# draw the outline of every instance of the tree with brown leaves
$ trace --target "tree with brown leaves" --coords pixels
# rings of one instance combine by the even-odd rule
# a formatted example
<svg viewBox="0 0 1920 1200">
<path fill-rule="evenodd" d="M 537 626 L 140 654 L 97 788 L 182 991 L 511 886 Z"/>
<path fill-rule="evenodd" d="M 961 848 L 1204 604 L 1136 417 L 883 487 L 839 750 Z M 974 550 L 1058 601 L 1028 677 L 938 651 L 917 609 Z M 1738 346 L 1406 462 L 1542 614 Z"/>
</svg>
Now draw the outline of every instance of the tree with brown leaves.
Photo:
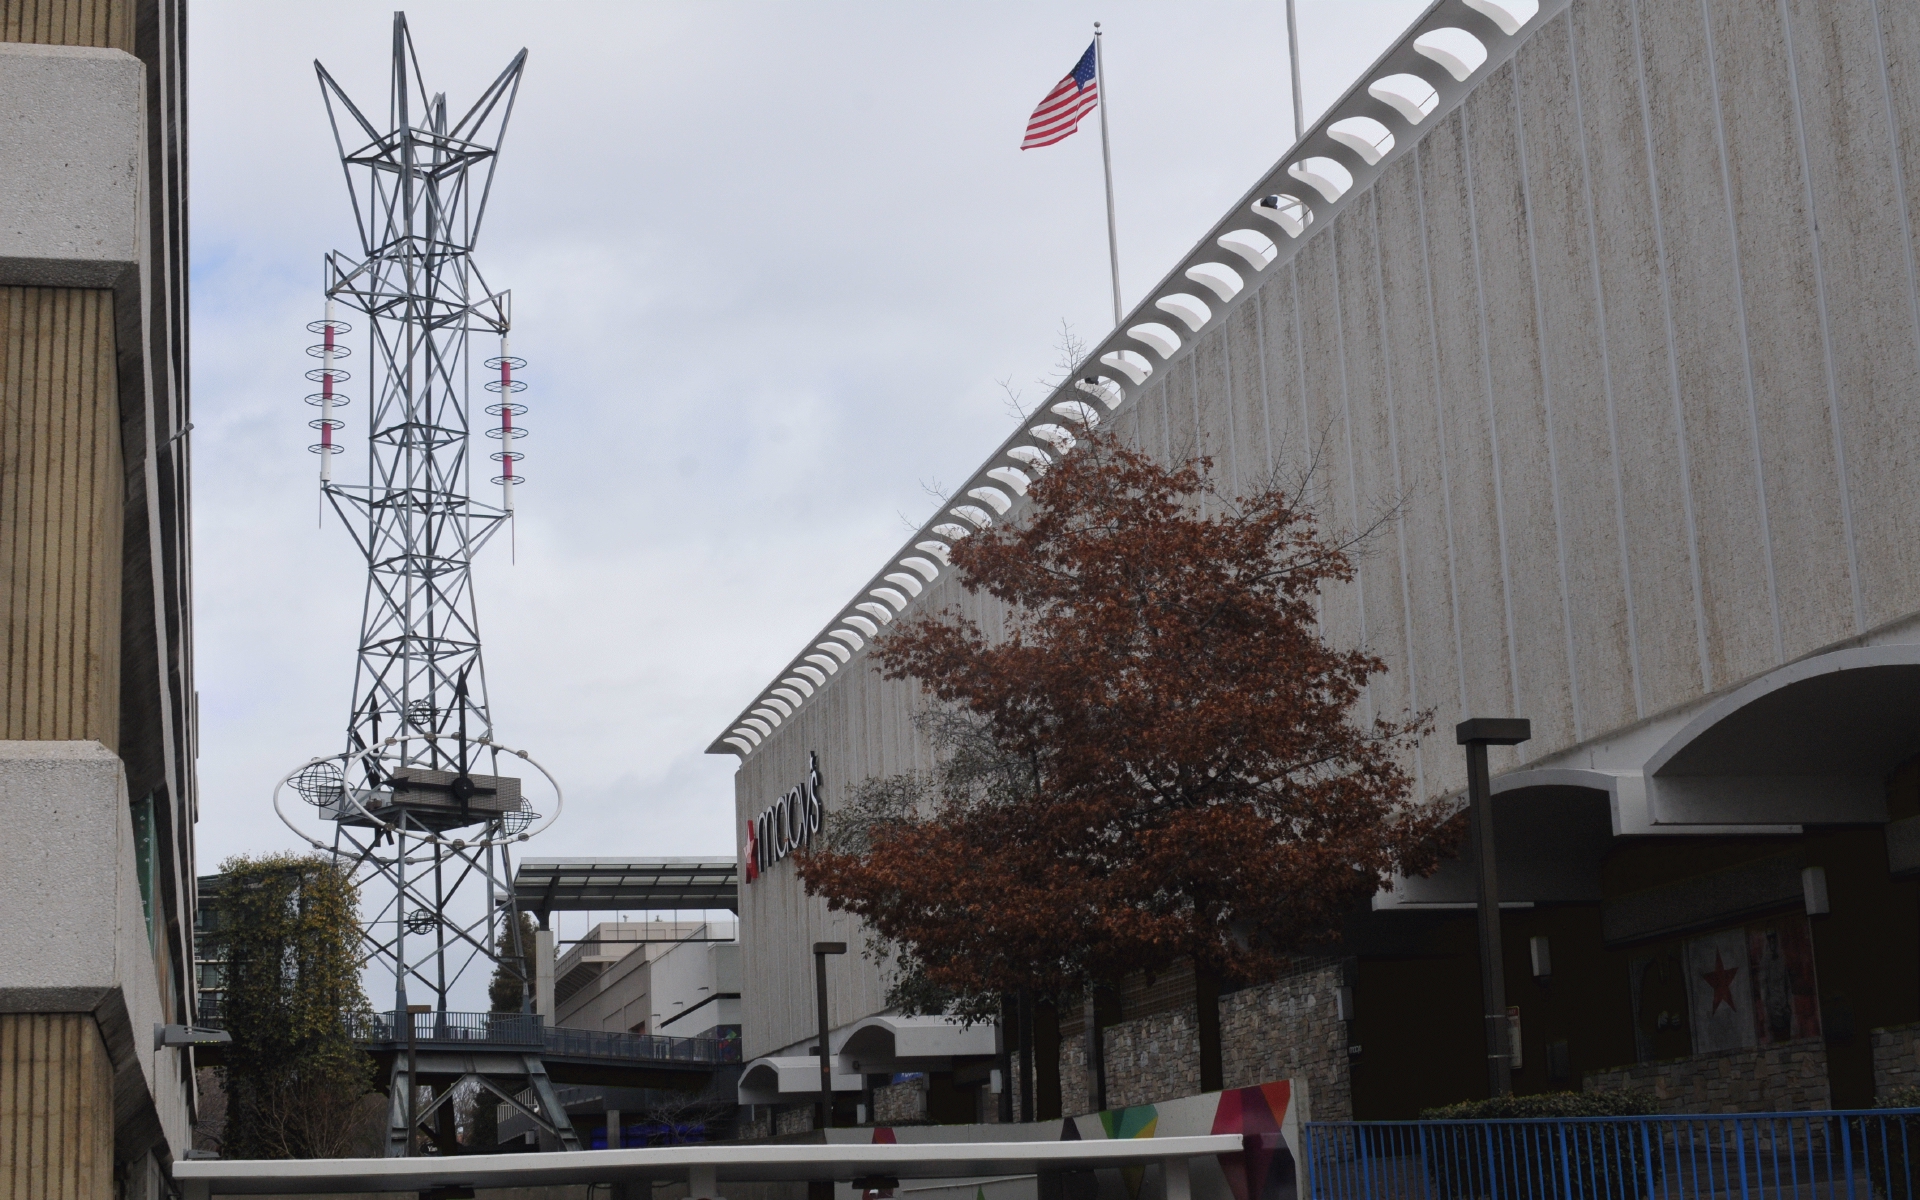
<svg viewBox="0 0 1920 1200">
<path fill-rule="evenodd" d="M 944 764 L 930 775 L 867 782 L 799 867 L 808 890 L 865 919 L 924 994 L 946 997 L 948 1010 L 979 1017 L 1013 992 L 1059 996 L 1187 959 L 1199 971 L 1248 980 L 1271 977 L 1294 956 L 1335 941 L 1343 918 L 1399 872 L 1426 873 L 1446 848 L 1445 813 L 1414 806 L 1400 756 L 1427 718 L 1358 720 L 1355 705 L 1383 663 L 1366 649 L 1331 646 L 1317 628 L 1320 589 L 1353 579 L 1356 544 L 1323 535 L 1298 491 L 1270 485 L 1238 498 L 1219 493 L 1205 458 L 1168 468 L 1102 433 L 1061 455 L 1032 485 L 1024 513 L 954 544 L 951 560 L 962 586 L 1000 601 L 1007 615 L 998 637 L 952 609 L 911 618 L 876 644 L 877 667 L 889 678 L 917 680 L 935 701 L 921 720 Z"/>
</svg>

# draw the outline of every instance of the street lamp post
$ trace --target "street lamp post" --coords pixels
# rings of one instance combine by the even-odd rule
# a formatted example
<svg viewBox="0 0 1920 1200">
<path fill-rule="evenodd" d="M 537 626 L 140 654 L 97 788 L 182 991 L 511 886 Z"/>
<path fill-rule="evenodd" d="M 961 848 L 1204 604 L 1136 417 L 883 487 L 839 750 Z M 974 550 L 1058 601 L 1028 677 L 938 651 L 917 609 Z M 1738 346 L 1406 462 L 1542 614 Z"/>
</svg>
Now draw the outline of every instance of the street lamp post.
<svg viewBox="0 0 1920 1200">
<path fill-rule="evenodd" d="M 1530 721 L 1518 718 L 1478 718 L 1460 723 L 1456 729 L 1457 742 L 1467 749 L 1468 788 L 1477 885 L 1478 933 L 1490 1097 L 1505 1097 L 1511 1094 L 1511 1034 L 1505 999 L 1500 917 L 1487 748 L 1491 745 L 1517 745 L 1530 739 Z"/>
<path fill-rule="evenodd" d="M 826 967 L 827 955 L 845 955 L 848 946 L 843 942 L 815 942 L 813 948 L 816 964 L 816 971 L 820 1073 L 820 1086 L 821 1130 L 833 1127 L 831 1065 L 829 1050 L 829 1035 L 830 1031 Z"/>
</svg>

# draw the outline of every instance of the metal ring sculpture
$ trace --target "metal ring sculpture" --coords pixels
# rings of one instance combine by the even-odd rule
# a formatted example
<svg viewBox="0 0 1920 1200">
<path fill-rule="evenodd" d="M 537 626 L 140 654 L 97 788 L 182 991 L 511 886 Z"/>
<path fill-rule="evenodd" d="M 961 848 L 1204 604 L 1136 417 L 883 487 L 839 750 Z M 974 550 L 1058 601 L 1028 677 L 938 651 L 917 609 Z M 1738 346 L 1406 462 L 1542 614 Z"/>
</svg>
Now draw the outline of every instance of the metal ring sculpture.
<svg viewBox="0 0 1920 1200">
<path fill-rule="evenodd" d="M 393 824 L 371 813 L 344 782 L 352 768 L 370 757 L 379 758 L 400 740 L 437 740 L 438 735 L 415 735 L 407 739 L 392 737 L 353 753 L 312 759 L 284 775 L 275 785 L 272 800 L 275 813 L 294 834 L 319 851 L 336 855 L 340 852 L 297 827 L 282 806 L 282 794 L 290 788 L 318 808 L 328 797 L 317 801 L 308 798 L 308 789 L 323 779 L 337 775 L 336 794 L 341 805 L 350 806 L 380 829 L 393 829 Z M 410 834 L 415 840 L 464 850 L 526 841 L 543 832 L 560 816 L 564 806 L 562 789 L 552 774 L 526 751 L 513 749 L 484 736 L 470 740 L 472 745 L 513 755 L 528 763 L 543 776 L 554 793 L 553 813 L 544 816 L 526 811 L 525 823 L 507 820 L 516 813 L 501 814 L 502 838 L 450 838 L 435 830 L 414 830 Z M 324 768 L 337 763 L 330 772 Z"/>
</svg>

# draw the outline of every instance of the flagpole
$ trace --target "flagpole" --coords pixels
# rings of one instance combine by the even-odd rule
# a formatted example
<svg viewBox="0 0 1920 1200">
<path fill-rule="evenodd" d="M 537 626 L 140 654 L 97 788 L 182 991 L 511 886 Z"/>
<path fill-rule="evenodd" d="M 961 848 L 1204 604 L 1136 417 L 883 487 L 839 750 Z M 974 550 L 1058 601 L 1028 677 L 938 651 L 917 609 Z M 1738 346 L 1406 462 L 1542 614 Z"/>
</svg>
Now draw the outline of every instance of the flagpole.
<svg viewBox="0 0 1920 1200">
<path fill-rule="evenodd" d="M 1108 92 L 1103 73 L 1102 35 L 1100 24 L 1097 20 L 1094 24 L 1095 34 L 1095 63 L 1102 146 L 1109 242 L 1114 318 L 1116 330 L 1123 319 L 1123 311 L 1118 263 L 1116 221 L 1107 116 Z"/>
<path fill-rule="evenodd" d="M 1287 0 L 1286 9 L 1291 75 L 1293 119 L 1297 143 L 1304 137 L 1304 121 L 1302 87 L 1295 0 Z"/>
</svg>

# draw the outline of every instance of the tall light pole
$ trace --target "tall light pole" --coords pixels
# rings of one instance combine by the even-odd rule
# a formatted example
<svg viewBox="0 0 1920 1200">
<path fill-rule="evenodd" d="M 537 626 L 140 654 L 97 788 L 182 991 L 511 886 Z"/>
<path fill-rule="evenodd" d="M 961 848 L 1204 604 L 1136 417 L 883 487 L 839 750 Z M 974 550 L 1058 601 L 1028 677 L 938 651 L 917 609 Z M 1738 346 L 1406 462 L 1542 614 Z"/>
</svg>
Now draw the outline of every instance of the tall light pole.
<svg viewBox="0 0 1920 1200">
<path fill-rule="evenodd" d="M 1487 749 L 1491 745 L 1516 745 L 1530 740 L 1530 721 L 1517 718 L 1483 718 L 1464 721 L 1456 727 L 1456 741 L 1467 749 L 1468 788 L 1477 885 L 1477 916 L 1489 1089 L 1492 1098 L 1511 1095 L 1511 1034 L 1505 999 L 1500 915 Z"/>
<path fill-rule="evenodd" d="M 848 950 L 845 942 L 815 942 L 813 948 L 816 964 L 817 999 L 820 1066 L 820 1082 L 821 1130 L 833 1127 L 831 1063 L 829 1048 L 829 1035 L 830 1031 L 826 967 L 826 960 L 828 955 L 844 955 Z"/>
<path fill-rule="evenodd" d="M 1296 142 L 1304 136 L 1303 97 L 1296 14 L 1296 0 L 1287 0 L 1286 9 L 1290 63 L 1293 118 Z"/>
</svg>

